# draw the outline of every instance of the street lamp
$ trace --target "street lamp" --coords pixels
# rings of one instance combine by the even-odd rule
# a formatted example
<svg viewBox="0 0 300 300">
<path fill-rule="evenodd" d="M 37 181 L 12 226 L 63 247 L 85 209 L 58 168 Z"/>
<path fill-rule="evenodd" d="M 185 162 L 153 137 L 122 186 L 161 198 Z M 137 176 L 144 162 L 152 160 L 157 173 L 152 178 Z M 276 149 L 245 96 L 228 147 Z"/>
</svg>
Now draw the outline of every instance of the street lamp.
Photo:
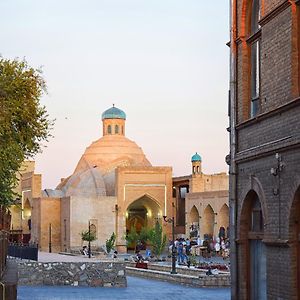
<svg viewBox="0 0 300 300">
<path fill-rule="evenodd" d="M 52 225 L 53 224 L 49 223 L 49 253 L 52 253 Z"/>
<path fill-rule="evenodd" d="M 172 267 L 171 274 L 177 274 L 176 269 L 176 257 L 175 240 L 175 223 L 174 216 L 171 218 L 167 218 L 167 216 L 163 216 L 163 220 L 168 223 L 171 223 L 172 225 Z"/>
<path fill-rule="evenodd" d="M 91 239 L 90 232 L 91 234 L 90 227 L 90 220 L 88 223 L 88 232 L 89 236 L 88 245 L 88 257 L 91 258 Z"/>
</svg>

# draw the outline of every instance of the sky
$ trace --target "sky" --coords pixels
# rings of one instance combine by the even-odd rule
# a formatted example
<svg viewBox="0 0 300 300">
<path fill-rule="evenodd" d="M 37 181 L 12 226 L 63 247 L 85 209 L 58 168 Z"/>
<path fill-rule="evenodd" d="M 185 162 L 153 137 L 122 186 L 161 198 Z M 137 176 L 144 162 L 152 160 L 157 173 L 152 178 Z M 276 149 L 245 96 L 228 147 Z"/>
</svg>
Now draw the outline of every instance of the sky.
<svg viewBox="0 0 300 300">
<path fill-rule="evenodd" d="M 229 50 L 226 44 L 229 39 L 229 1 L 177 0 L 30 0 L 1 0 L 0 5 L 0 55 L 5 58 L 25 58 L 34 68 L 42 68 L 44 77 L 47 83 L 48 93 L 42 97 L 41 102 L 46 107 L 51 119 L 55 119 L 55 123 L 49 143 L 43 143 L 43 152 L 35 157 L 36 163 L 36 173 L 43 174 L 43 188 L 55 188 L 61 179 L 71 175 L 86 147 L 102 136 L 101 113 L 113 105 L 125 111 L 127 116 L 126 127 L 126 136 L 138 144 L 154 166 L 172 166 L 174 177 L 191 174 L 191 156 L 197 151 L 202 157 L 203 172 L 207 174 L 227 171 L 225 157 L 229 152 L 227 107 L 229 79 Z"/>
</svg>

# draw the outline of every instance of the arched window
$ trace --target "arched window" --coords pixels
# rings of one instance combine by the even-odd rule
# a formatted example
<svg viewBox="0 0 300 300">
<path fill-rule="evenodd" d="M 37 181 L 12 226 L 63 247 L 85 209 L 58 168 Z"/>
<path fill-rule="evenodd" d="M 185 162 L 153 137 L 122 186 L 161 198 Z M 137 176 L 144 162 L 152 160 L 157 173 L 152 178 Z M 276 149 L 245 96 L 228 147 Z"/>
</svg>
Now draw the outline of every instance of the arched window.
<svg viewBox="0 0 300 300">
<path fill-rule="evenodd" d="M 251 213 L 249 223 L 249 233 L 248 231 L 249 246 L 250 262 L 249 260 L 250 268 L 250 290 L 251 300 L 261 299 L 262 300 L 267 300 L 266 283 L 266 252 L 265 245 L 262 240 L 264 232 L 264 224 L 260 201 L 256 193 L 253 200 L 251 209 Z"/>
<path fill-rule="evenodd" d="M 252 0 L 251 20 L 250 29 L 248 42 L 250 47 L 250 74 L 251 72 L 250 79 L 250 96 L 251 100 L 250 107 L 250 116 L 255 117 L 259 113 L 260 107 L 260 27 L 259 23 L 260 13 L 260 0 Z"/>
<path fill-rule="evenodd" d="M 96 225 L 95 224 L 91 224 L 90 226 L 90 230 L 91 234 L 95 236 L 96 238 L 97 234 Z"/>
<path fill-rule="evenodd" d="M 124 136 L 124 127 L 122 125 L 122 133 Z"/>
<path fill-rule="evenodd" d="M 197 171 L 198 175 L 200 172 L 200 168 L 201 167 L 197 166 Z"/>
<path fill-rule="evenodd" d="M 193 166 L 193 174 L 195 174 L 195 166 Z"/>
<path fill-rule="evenodd" d="M 110 134 L 112 133 L 111 126 L 112 125 L 108 125 L 107 129 L 107 133 Z"/>
<path fill-rule="evenodd" d="M 117 125 L 115 125 L 115 134 L 118 134 L 119 132 L 119 126 Z"/>
</svg>

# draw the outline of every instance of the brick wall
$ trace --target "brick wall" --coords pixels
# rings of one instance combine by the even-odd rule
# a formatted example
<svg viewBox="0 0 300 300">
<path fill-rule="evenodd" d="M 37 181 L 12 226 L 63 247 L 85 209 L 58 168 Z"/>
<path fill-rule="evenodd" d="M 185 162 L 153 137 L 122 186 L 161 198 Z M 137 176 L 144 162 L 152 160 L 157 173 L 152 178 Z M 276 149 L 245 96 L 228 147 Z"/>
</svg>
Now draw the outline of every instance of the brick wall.
<svg viewBox="0 0 300 300">
<path fill-rule="evenodd" d="M 291 9 L 287 7 L 284 11 L 262 27 L 261 48 L 261 103 L 262 113 L 273 109 L 291 100 L 291 49 L 292 45 L 291 40 L 292 25 L 291 18 Z"/>
<path fill-rule="evenodd" d="M 267 299 L 300 299 L 299 291 L 300 281 L 296 275 L 300 267 L 297 261 L 297 247 L 300 248 L 299 241 L 299 228 L 296 223 L 300 221 L 300 172 L 300 114 L 299 53 L 300 49 L 299 24 L 300 7 L 285 0 L 262 0 L 261 45 L 260 59 L 261 63 L 261 112 L 254 118 L 250 120 L 249 111 L 249 83 L 249 46 L 247 42 L 247 19 L 250 15 L 247 6 L 247 1 L 237 1 L 238 38 L 237 42 L 236 79 L 237 148 L 235 161 L 237 169 L 236 177 L 237 237 L 236 243 L 237 253 L 232 255 L 232 261 L 237 262 L 237 282 L 233 279 L 234 299 L 249 299 L 250 291 L 249 263 L 250 259 L 249 240 L 250 212 L 248 195 L 250 191 L 255 191 L 259 198 L 263 212 L 264 220 L 263 242 L 266 246 L 267 270 Z M 281 162 L 275 157 L 276 153 L 280 154 Z M 235 195 L 231 185 L 230 195 Z M 280 165 L 280 169 L 275 169 Z"/>
</svg>

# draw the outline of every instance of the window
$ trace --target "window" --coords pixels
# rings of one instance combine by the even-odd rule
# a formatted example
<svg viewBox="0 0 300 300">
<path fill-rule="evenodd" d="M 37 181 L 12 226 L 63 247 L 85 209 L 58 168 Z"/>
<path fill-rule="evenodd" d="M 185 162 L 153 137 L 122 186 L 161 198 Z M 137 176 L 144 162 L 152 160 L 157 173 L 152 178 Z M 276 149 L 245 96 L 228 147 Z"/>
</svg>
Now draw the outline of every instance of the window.
<svg viewBox="0 0 300 300">
<path fill-rule="evenodd" d="M 193 166 L 193 174 L 195 174 L 195 166 Z"/>
<path fill-rule="evenodd" d="M 176 187 L 173 187 L 172 192 L 172 197 L 175 198 L 176 198 Z"/>
<path fill-rule="evenodd" d="M 200 172 L 200 168 L 201 167 L 197 166 L 197 171 L 198 175 Z"/>
<path fill-rule="evenodd" d="M 251 22 L 250 31 L 251 39 L 250 46 L 250 62 L 251 66 L 250 70 L 251 74 L 250 81 L 251 90 L 250 91 L 251 103 L 250 116 L 255 117 L 259 113 L 260 101 L 260 42 L 260 27 L 259 23 L 260 13 L 260 0 L 252 0 L 252 7 Z"/>
<path fill-rule="evenodd" d="M 96 237 L 97 235 L 96 225 L 94 224 L 90 224 L 90 233 Z"/>
<path fill-rule="evenodd" d="M 251 215 L 251 231 L 254 232 L 263 232 L 263 217 L 260 202 L 258 198 L 256 198 L 252 208 Z"/>
<path fill-rule="evenodd" d="M 259 22 L 260 16 L 260 0 L 253 0 L 252 3 L 252 7 L 251 24 L 251 34 L 253 34 L 257 32 L 260 28 Z"/>
<path fill-rule="evenodd" d="M 188 186 L 183 186 L 181 187 L 180 188 L 180 197 L 181 199 L 185 199 L 186 195 L 189 191 L 188 190 Z"/>
<path fill-rule="evenodd" d="M 112 125 L 108 125 L 107 132 L 109 134 L 111 134 L 112 133 L 111 126 Z"/>
<path fill-rule="evenodd" d="M 115 134 L 118 134 L 119 132 L 119 126 L 117 125 L 115 125 Z"/>
<path fill-rule="evenodd" d="M 249 264 L 250 270 L 250 290 L 251 300 L 267 300 L 266 275 L 267 272 L 266 267 L 266 247 L 262 240 L 263 240 L 264 225 L 263 216 L 260 201 L 256 193 L 253 199 L 250 218 L 249 239 L 249 250 L 250 260 Z"/>
<path fill-rule="evenodd" d="M 252 117 L 256 116 L 259 112 L 259 107 L 260 87 L 260 45 L 259 40 L 256 40 L 256 41 L 252 43 L 251 48 L 251 117 Z"/>
</svg>

